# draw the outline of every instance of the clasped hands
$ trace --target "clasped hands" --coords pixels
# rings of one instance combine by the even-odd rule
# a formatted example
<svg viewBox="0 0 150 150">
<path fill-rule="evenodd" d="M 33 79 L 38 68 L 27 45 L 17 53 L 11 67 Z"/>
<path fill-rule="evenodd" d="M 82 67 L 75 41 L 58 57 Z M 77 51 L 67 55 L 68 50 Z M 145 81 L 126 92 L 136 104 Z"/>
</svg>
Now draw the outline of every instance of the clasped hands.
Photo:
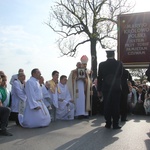
<svg viewBox="0 0 150 150">
<path fill-rule="evenodd" d="M 36 110 L 38 110 L 42 108 L 39 106 L 34 108 Z"/>
</svg>

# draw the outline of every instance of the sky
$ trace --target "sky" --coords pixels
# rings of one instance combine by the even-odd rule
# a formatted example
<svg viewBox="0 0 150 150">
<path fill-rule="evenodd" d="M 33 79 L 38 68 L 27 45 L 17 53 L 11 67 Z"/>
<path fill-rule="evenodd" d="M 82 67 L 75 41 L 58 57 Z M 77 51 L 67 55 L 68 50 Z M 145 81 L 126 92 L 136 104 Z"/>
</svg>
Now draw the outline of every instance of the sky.
<svg viewBox="0 0 150 150">
<path fill-rule="evenodd" d="M 0 0 L 0 70 L 4 71 L 8 78 L 8 85 L 10 79 L 12 75 L 17 73 L 19 68 L 23 68 L 25 72 L 26 76 L 26 81 L 31 75 L 31 70 L 34 68 L 39 68 L 45 80 L 50 80 L 52 71 L 57 70 L 60 72 L 60 75 L 69 75 L 70 71 L 76 67 L 76 62 L 80 61 L 81 55 L 86 55 L 90 58 L 90 47 L 82 47 L 82 51 L 79 50 L 77 57 L 75 58 L 65 56 L 60 58 L 60 52 L 55 42 L 58 36 L 44 23 L 48 21 L 49 15 L 50 7 L 54 4 L 52 0 Z M 150 11 L 150 6 L 149 8 L 150 0 L 136 0 L 135 12 L 139 12 Z M 97 55 L 98 59 L 98 63 L 102 61 L 106 60 L 105 50 L 102 50 L 100 54 L 98 52 Z M 88 67 L 90 68 L 90 63 L 88 63 Z"/>
</svg>

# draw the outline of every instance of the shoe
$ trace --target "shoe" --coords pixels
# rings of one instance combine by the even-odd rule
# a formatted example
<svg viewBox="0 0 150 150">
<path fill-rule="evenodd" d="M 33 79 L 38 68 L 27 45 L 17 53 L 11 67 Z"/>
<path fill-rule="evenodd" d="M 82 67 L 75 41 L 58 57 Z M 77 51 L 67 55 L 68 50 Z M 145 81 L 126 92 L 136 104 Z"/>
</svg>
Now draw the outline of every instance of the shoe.
<svg viewBox="0 0 150 150">
<path fill-rule="evenodd" d="M 84 119 L 89 119 L 89 116 L 84 116 Z"/>
<path fill-rule="evenodd" d="M 110 129 L 111 127 L 111 125 L 107 125 L 106 123 L 105 128 Z"/>
<path fill-rule="evenodd" d="M 79 115 L 78 117 L 77 115 L 77 119 L 82 120 L 80 119 L 84 119 L 84 116 L 83 115 Z"/>
<path fill-rule="evenodd" d="M 126 119 L 121 119 L 121 122 L 125 122 L 129 120 Z"/>
<path fill-rule="evenodd" d="M 121 127 L 119 126 L 114 126 L 113 129 L 121 129 Z"/>
<path fill-rule="evenodd" d="M 0 135 L 8 136 L 12 136 L 14 135 L 6 130 L 2 131 L 4 130 L 1 130 Z"/>
</svg>

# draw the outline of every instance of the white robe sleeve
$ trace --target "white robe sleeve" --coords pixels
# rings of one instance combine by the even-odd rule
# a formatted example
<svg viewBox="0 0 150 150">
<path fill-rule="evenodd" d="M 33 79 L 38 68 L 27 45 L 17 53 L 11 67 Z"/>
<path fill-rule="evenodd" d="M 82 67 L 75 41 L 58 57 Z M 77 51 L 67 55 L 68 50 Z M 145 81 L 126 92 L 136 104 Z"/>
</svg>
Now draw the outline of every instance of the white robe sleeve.
<svg viewBox="0 0 150 150">
<path fill-rule="evenodd" d="M 28 101 L 30 109 L 35 109 L 33 108 L 39 107 L 38 102 L 35 100 L 37 100 L 36 97 L 36 92 L 34 91 L 35 83 L 31 81 L 27 81 L 25 85 L 25 89 L 27 97 L 28 97 Z"/>
<path fill-rule="evenodd" d="M 27 97 L 25 93 L 24 89 L 22 89 L 21 90 L 19 81 L 14 81 L 13 86 L 14 90 L 15 90 L 17 95 L 21 100 L 26 101 Z M 12 92 L 12 94 L 13 94 L 13 93 Z"/>
</svg>

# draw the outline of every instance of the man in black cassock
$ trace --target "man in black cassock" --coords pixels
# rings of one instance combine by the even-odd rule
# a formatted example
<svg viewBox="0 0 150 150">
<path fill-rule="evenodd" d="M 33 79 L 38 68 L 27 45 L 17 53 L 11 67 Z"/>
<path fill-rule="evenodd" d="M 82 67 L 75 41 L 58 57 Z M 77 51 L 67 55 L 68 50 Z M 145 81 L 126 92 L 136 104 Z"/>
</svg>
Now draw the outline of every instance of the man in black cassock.
<svg viewBox="0 0 150 150">
<path fill-rule="evenodd" d="M 121 87 L 121 79 L 123 68 L 123 66 L 121 62 L 116 60 L 114 57 L 114 51 L 113 50 L 107 51 L 106 50 L 107 56 L 107 60 L 99 64 L 98 73 L 98 88 L 99 96 L 103 94 L 104 108 L 104 115 L 106 122 L 105 128 L 111 128 L 111 125 L 113 125 L 113 129 L 119 129 L 121 128 L 119 125 L 120 106 L 120 100 L 122 88 Z"/>
</svg>

